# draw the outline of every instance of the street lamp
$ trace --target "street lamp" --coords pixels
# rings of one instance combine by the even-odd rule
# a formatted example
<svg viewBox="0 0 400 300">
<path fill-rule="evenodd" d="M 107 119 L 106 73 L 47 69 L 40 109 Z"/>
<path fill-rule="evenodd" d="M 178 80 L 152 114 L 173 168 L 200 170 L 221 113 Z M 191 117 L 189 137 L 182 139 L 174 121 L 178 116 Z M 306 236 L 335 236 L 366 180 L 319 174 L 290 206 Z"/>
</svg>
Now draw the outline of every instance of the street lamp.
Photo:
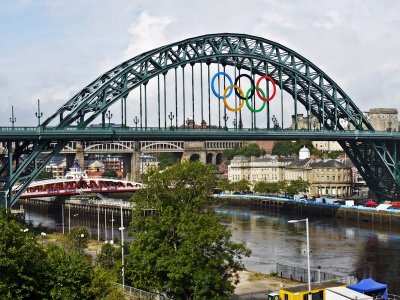
<svg viewBox="0 0 400 300">
<path fill-rule="evenodd" d="M 278 126 L 278 120 L 274 114 L 272 117 L 272 120 L 274 124 L 274 130 L 277 130 Z"/>
<path fill-rule="evenodd" d="M 311 300 L 311 287 L 310 268 L 310 259 L 309 254 L 310 256 L 309 241 L 309 225 L 308 218 L 304 218 L 306 219 L 294 220 L 289 220 L 288 223 L 294 223 L 303 222 L 303 220 L 306 224 L 306 232 L 307 250 L 306 248 L 307 254 L 307 260 L 308 278 L 308 299 Z"/>
<path fill-rule="evenodd" d="M 137 131 L 137 126 L 139 122 L 139 119 L 136 115 L 134 119 L 133 120 L 133 121 L 135 124 L 135 128 Z"/>
<path fill-rule="evenodd" d="M 14 123 L 16 122 L 16 118 L 14 116 L 14 109 L 12 105 L 12 114 L 10 119 L 11 125 L 12 123 L 12 128 L 14 128 Z"/>
<path fill-rule="evenodd" d="M 232 122 L 235 129 L 237 129 L 237 121 L 235 117 L 233 121 L 234 122 Z"/>
<path fill-rule="evenodd" d="M 124 229 L 125 229 L 123 225 L 123 201 L 121 200 L 120 212 L 121 218 L 121 226 L 119 229 L 121 232 L 121 254 L 122 262 L 121 260 L 122 265 L 121 270 L 123 290 L 125 289 L 125 285 L 124 266 Z"/>
<path fill-rule="evenodd" d="M 38 119 L 38 126 L 40 126 L 41 122 L 40 124 L 40 120 L 43 115 L 43 114 L 40 110 L 40 101 L 38 98 L 38 110 L 35 114 L 35 115 Z"/>
<path fill-rule="evenodd" d="M 43 247 L 44 238 L 45 238 L 47 234 L 45 232 L 41 232 L 41 244 Z"/>
<path fill-rule="evenodd" d="M 110 111 L 109 109 L 105 116 L 108 120 L 108 124 L 110 128 L 110 121 L 113 116 L 113 115 Z"/>
<path fill-rule="evenodd" d="M 227 121 L 229 118 L 227 114 L 225 113 L 223 117 L 224 123 L 224 128 L 226 131 L 227 127 Z"/>
<path fill-rule="evenodd" d="M 172 121 L 173 121 L 175 117 L 171 111 L 168 116 L 169 119 L 171 124 L 170 125 L 171 130 L 172 128 Z"/>
</svg>

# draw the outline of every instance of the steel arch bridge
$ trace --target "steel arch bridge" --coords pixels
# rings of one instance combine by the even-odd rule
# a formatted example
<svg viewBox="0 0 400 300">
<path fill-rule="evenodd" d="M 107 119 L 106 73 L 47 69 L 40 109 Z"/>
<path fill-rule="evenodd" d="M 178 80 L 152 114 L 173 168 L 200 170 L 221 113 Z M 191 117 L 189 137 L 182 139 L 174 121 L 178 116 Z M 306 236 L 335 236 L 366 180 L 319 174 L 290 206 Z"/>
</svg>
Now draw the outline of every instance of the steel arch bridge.
<svg viewBox="0 0 400 300">
<path fill-rule="evenodd" d="M 313 63 L 289 48 L 264 38 L 242 34 L 226 33 L 207 35 L 191 38 L 146 52 L 126 61 L 100 76 L 69 100 L 39 126 L 34 128 L 0 128 L 0 139 L 7 142 L 8 160 L 1 166 L 0 173 L 3 184 L 0 195 L 7 199 L 6 204 L 12 206 L 49 161 L 72 140 L 240 140 L 297 139 L 320 140 L 337 140 L 355 165 L 372 190 L 381 197 L 396 197 L 400 192 L 400 183 L 397 153 L 398 134 L 383 132 L 377 133 L 357 106 L 350 98 L 332 79 Z M 281 91 L 281 121 L 270 125 L 270 102 L 267 103 L 266 114 L 262 117 L 252 111 L 246 118 L 241 111 L 232 113 L 218 101 L 217 109 L 211 108 L 210 71 L 230 70 L 235 74 L 247 74 L 254 79 L 266 75 L 272 77 Z M 300 107 L 306 111 L 309 118 L 306 130 L 298 131 L 297 121 L 293 132 L 282 131 L 284 114 L 283 91 L 293 99 L 294 115 Z M 140 118 L 135 117 L 135 127 L 127 127 L 127 97 L 132 92 L 140 94 L 135 99 L 139 107 Z M 117 101 L 121 102 L 121 126 L 110 126 L 109 107 Z M 153 103 L 149 99 L 148 87 L 156 81 L 156 95 Z M 312 131 L 311 118 L 316 119 L 324 131 Z M 229 130 L 227 124 L 228 115 L 234 118 L 234 128 Z M 198 77 L 200 82 L 199 95 L 195 95 L 195 82 Z M 191 84 L 184 80 L 188 69 L 191 73 Z M 226 87 L 226 82 L 221 83 L 218 76 L 218 89 Z M 17 193 L 12 193 L 14 184 L 19 186 Z M 102 125 L 97 127 L 93 125 L 99 118 Z M 266 84 L 266 94 L 270 95 L 270 86 Z M 195 78 L 194 71 L 195 67 L 200 75 Z M 149 108 L 156 108 L 157 112 L 149 112 Z M 350 124 L 344 129 L 343 120 Z M 167 95 L 168 86 L 174 90 L 168 93 L 168 102 Z M 250 103 L 255 104 L 254 96 Z M 265 117 L 265 122 L 260 122 Z"/>
</svg>

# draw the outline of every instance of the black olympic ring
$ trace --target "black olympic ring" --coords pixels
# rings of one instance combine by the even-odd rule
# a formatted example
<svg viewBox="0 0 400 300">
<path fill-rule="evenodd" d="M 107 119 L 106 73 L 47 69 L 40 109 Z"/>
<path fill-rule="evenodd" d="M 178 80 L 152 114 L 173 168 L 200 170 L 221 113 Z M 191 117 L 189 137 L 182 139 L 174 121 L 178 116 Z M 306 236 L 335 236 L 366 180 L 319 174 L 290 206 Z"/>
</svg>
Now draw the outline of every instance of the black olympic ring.
<svg viewBox="0 0 400 300">
<path fill-rule="evenodd" d="M 238 85 L 238 82 L 241 77 L 245 77 L 249 79 L 251 83 L 251 86 L 252 90 L 248 98 L 252 98 L 254 95 L 255 91 L 255 87 L 254 80 L 247 74 L 242 74 L 238 76 L 237 76 L 234 83 L 236 85 Z M 246 97 L 243 97 L 236 88 L 235 90 L 235 94 L 242 100 L 246 100 Z"/>
</svg>

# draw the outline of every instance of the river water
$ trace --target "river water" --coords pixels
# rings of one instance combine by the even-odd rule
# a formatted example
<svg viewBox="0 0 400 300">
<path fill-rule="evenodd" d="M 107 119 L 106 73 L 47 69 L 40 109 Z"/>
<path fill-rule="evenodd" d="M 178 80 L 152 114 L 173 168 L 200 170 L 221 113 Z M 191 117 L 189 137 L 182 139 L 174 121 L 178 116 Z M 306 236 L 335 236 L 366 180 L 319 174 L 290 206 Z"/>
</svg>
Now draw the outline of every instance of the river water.
<svg viewBox="0 0 400 300">
<path fill-rule="evenodd" d="M 359 279 L 371 277 L 377 281 L 388 284 L 391 293 L 400 294 L 400 270 L 398 262 L 400 258 L 400 228 L 376 226 L 370 223 L 352 223 L 330 218 L 309 217 L 310 253 L 310 268 L 316 270 L 320 265 L 321 271 L 341 275 L 352 275 Z M 260 210 L 243 207 L 222 206 L 215 208 L 215 212 L 222 217 L 222 222 L 232 229 L 233 240 L 244 241 L 252 251 L 252 256 L 243 259 L 246 269 L 267 273 L 275 270 L 277 263 L 303 268 L 307 268 L 306 243 L 306 231 L 305 222 L 291 224 L 287 221 L 304 217 L 274 210 Z M 51 230 L 62 231 L 62 214 L 61 206 L 55 204 L 47 207 L 25 205 L 26 214 L 25 219 L 35 226 L 43 226 Z M 64 210 L 64 229 L 67 233 L 69 226 L 84 226 L 89 229 L 93 239 L 97 238 L 97 214 Z M 105 240 L 107 231 L 107 239 L 111 239 L 111 228 L 114 227 L 114 236 L 119 238 L 120 216 L 114 216 L 114 223 L 109 212 L 106 216 L 102 214 L 99 219 L 100 238 Z M 128 227 L 129 218 L 124 217 L 124 227 Z"/>
</svg>

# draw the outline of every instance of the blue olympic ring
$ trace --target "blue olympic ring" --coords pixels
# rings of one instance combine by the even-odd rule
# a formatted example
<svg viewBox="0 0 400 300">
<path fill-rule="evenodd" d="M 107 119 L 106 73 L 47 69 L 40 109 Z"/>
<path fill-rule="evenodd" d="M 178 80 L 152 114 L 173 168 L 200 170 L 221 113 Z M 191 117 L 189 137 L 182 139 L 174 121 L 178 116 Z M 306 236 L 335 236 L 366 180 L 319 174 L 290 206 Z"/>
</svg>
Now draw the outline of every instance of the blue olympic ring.
<svg viewBox="0 0 400 300">
<path fill-rule="evenodd" d="M 224 99 L 224 97 L 217 93 L 214 86 L 215 80 L 218 76 L 222 75 L 228 78 L 229 82 L 230 82 L 230 86 L 233 87 L 233 82 L 231 78 L 227 73 L 223 72 L 219 72 L 215 74 L 212 79 L 211 84 L 212 91 L 215 96 L 220 99 Z M 234 89 L 232 87 L 229 92 L 226 96 L 227 97 L 229 97 L 232 93 Z"/>
</svg>

